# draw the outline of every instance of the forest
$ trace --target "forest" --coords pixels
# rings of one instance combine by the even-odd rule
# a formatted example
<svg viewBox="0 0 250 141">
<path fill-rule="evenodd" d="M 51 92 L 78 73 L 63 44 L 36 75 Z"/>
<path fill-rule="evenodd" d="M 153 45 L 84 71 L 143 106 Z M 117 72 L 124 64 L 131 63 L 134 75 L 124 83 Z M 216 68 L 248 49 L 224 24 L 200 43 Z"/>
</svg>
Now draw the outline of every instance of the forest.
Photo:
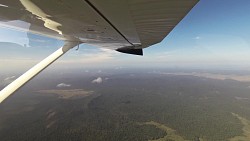
<svg viewBox="0 0 250 141">
<path fill-rule="evenodd" d="M 243 125 L 234 113 L 248 120 L 250 119 L 250 108 L 249 83 L 232 80 L 221 80 L 185 75 L 184 76 L 140 73 L 133 75 L 127 73 L 122 74 L 105 74 L 104 76 L 109 78 L 101 84 L 94 84 L 88 83 L 92 78 L 86 76 L 77 80 L 71 80 L 74 87 L 93 91 L 93 95 L 71 99 L 61 99 L 56 95 L 39 93 L 36 91 L 41 90 L 38 86 L 32 86 L 37 84 L 32 84 L 25 90 L 19 92 L 19 96 L 13 96 L 13 100 L 9 100 L 0 106 L 0 136 L 1 140 L 56 140 L 67 141 L 71 140 L 98 141 L 104 140 L 117 141 L 126 141 L 131 140 L 135 141 L 154 140 L 161 138 L 165 140 L 178 140 L 203 141 L 201 140 L 213 141 L 228 140 L 234 137 L 243 135 Z M 145 124 L 147 123 L 156 123 L 154 124 Z"/>
</svg>

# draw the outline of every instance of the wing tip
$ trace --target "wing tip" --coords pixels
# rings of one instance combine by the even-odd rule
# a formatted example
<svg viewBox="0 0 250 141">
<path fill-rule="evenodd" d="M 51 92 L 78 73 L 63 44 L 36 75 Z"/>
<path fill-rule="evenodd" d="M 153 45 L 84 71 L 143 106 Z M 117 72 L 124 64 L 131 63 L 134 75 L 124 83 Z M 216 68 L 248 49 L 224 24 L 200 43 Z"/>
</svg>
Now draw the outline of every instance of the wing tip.
<svg viewBox="0 0 250 141">
<path fill-rule="evenodd" d="M 124 47 L 116 49 L 116 51 L 123 53 L 135 55 L 138 55 L 143 56 L 143 49 L 136 49 L 129 47 Z"/>
</svg>

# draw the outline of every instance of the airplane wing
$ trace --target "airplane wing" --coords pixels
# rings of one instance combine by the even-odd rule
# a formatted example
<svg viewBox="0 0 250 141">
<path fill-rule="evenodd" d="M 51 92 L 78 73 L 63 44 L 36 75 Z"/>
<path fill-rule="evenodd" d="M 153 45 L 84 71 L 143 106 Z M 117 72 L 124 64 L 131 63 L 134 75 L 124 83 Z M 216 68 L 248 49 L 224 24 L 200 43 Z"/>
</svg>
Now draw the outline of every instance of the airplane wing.
<svg viewBox="0 0 250 141">
<path fill-rule="evenodd" d="M 65 41 L 65 45 L 43 60 L 10 84 L 0 91 L 0 103 L 48 66 L 74 46 L 84 43 L 105 48 L 116 50 L 120 52 L 139 55 L 143 54 L 142 49 L 150 46 L 159 42 L 171 32 L 171 31 L 198 2 L 198 0 L 0 0 L 0 26 L 7 27 L 55 38 Z"/>
<path fill-rule="evenodd" d="M 164 37 L 170 33 L 172 29 L 176 26 L 198 1 L 199 0 L 18 0 L 1 0 L 0 13 L 0 26 L 5 26 L 18 29 L 59 39 L 69 41 L 78 41 L 96 46 L 117 50 L 136 49 L 141 49 L 160 42 Z"/>
</svg>

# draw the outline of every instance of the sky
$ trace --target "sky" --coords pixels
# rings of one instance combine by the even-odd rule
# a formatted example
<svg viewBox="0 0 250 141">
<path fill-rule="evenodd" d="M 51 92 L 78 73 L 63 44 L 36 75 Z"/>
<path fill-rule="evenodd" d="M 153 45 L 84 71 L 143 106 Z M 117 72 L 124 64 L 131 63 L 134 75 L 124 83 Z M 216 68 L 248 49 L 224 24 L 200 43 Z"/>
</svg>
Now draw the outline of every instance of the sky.
<svg viewBox="0 0 250 141">
<path fill-rule="evenodd" d="M 182 67 L 217 68 L 250 69 L 250 11 L 250 0 L 201 0 L 163 41 L 148 48 L 144 49 L 144 56 L 136 56 L 124 54 L 111 50 L 98 48 L 84 44 L 80 45 L 79 50 L 73 49 L 57 61 L 51 68 L 62 67 L 70 67 L 75 68 L 80 67 L 84 68 L 91 67 L 142 67 Z M 0 25 L 0 71 L 20 70 L 26 70 L 56 50 L 63 45 L 63 41 L 58 40 L 11 29 L 2 27 Z M 13 44 L 8 44 L 9 41 Z"/>
</svg>

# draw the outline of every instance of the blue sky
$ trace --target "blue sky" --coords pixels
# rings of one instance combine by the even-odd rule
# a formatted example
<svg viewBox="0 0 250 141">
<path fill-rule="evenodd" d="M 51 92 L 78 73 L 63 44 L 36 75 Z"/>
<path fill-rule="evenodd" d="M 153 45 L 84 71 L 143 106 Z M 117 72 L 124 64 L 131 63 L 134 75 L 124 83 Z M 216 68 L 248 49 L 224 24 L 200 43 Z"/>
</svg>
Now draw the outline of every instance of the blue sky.
<svg viewBox="0 0 250 141">
<path fill-rule="evenodd" d="M 250 11 L 250 0 L 201 0 L 192 10 L 176 27 L 162 42 L 145 49 L 143 57 L 139 56 L 135 56 L 118 53 L 114 51 L 101 49 L 83 44 L 78 51 L 73 49 L 60 59 L 52 66 L 67 66 L 74 67 L 83 66 L 87 67 L 91 66 L 100 67 L 106 66 L 117 67 L 121 66 L 132 67 L 136 66 L 143 67 L 169 67 L 221 67 L 245 69 L 250 69 L 250 19 L 249 15 Z M 6 46 L 0 45 L 1 50 L 0 55 L 0 68 L 7 68 L 4 66 L 8 65 L 9 69 L 27 69 L 54 51 L 59 47 L 63 45 L 62 41 L 14 30 L 0 27 L 0 42 L 10 42 L 15 43 L 20 46 Z M 29 43 L 27 36 L 33 40 Z"/>
</svg>

